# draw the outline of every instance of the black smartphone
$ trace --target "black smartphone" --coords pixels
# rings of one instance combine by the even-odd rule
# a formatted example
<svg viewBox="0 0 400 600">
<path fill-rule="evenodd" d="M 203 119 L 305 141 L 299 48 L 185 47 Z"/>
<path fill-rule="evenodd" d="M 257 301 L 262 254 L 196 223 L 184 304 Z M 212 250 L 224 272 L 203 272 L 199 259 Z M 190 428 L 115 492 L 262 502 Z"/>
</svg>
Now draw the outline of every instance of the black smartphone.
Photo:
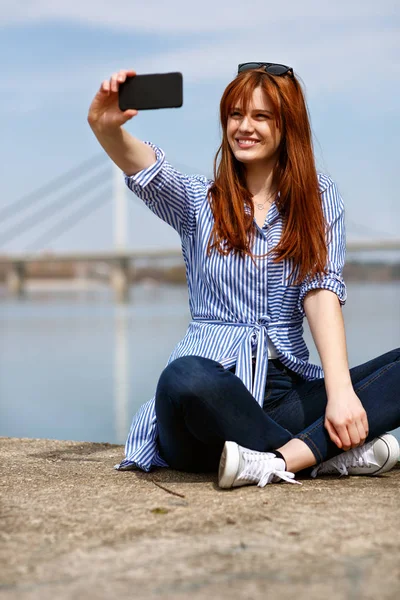
<svg viewBox="0 0 400 600">
<path fill-rule="evenodd" d="M 182 73 L 178 72 L 168 72 L 170 73 L 134 75 L 136 76 L 127 77 L 126 81 L 119 85 L 119 108 L 123 111 L 129 109 L 144 110 L 166 108 L 175 108 L 183 106 L 183 80 Z"/>
</svg>

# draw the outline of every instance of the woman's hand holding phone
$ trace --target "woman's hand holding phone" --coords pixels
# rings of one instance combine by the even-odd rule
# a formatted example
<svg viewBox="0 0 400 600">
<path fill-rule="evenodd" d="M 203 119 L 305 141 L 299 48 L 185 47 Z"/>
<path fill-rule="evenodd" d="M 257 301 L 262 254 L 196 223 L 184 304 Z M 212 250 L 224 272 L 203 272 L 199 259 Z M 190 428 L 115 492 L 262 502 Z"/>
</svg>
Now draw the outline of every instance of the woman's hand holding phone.
<svg viewBox="0 0 400 600">
<path fill-rule="evenodd" d="M 93 130 L 95 128 L 103 132 L 111 131 L 119 128 L 139 113 L 136 109 L 131 109 L 121 111 L 119 107 L 118 92 L 120 84 L 124 83 L 128 77 L 132 77 L 136 75 L 135 70 L 120 70 L 112 75 L 110 80 L 104 80 L 101 85 L 89 108 L 88 117 L 88 121 Z"/>
<path fill-rule="evenodd" d="M 149 145 L 134 137 L 121 126 L 138 113 L 137 109 L 119 110 L 119 87 L 127 78 L 136 76 L 136 72 L 132 70 L 120 70 L 112 75 L 111 79 L 103 81 L 89 108 L 87 120 L 95 136 L 105 151 L 117 166 L 127 175 L 132 175 L 152 165 L 156 160 L 155 152 Z"/>
</svg>

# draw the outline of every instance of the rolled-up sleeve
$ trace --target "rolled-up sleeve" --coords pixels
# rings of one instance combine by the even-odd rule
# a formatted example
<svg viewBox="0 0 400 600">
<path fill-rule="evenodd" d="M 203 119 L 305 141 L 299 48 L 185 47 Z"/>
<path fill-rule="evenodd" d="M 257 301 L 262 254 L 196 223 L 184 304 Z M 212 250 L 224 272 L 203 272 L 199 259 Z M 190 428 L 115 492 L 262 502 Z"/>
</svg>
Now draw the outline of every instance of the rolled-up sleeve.
<svg viewBox="0 0 400 600">
<path fill-rule="evenodd" d="M 143 142 L 152 147 L 156 155 L 156 162 L 152 165 L 133 175 L 129 176 L 124 173 L 125 182 L 131 191 L 142 200 L 152 212 L 175 229 L 181 237 L 192 235 L 195 230 L 196 222 L 196 214 L 199 206 L 206 196 L 208 187 L 211 182 L 205 176 L 197 175 L 185 175 L 181 173 L 168 162 L 162 149 L 149 141 Z"/>
<path fill-rule="evenodd" d="M 328 261 L 326 266 L 327 274 L 317 276 L 305 280 L 301 285 L 297 307 L 304 317 L 306 315 L 304 309 L 304 299 L 309 291 L 317 289 L 326 289 L 334 292 L 337 296 L 341 305 L 345 304 L 347 297 L 347 291 L 345 282 L 342 276 L 343 268 L 345 263 L 346 247 L 345 216 L 344 203 L 336 184 L 331 180 L 330 184 L 322 193 L 322 202 L 324 214 L 328 225 L 328 237 L 327 241 L 328 255 Z"/>
</svg>

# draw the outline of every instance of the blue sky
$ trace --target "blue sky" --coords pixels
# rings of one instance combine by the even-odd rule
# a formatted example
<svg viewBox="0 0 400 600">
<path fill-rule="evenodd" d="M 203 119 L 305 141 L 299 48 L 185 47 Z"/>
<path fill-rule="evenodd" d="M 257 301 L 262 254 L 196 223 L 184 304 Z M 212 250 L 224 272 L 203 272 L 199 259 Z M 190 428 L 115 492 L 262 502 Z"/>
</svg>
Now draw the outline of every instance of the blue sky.
<svg viewBox="0 0 400 600">
<path fill-rule="evenodd" d="M 398 237 L 399 212 L 398 175 L 400 120 L 399 1 L 341 0 L 334 2 L 310 0 L 276 3 L 269 0 L 230 1 L 190 3 L 185 0 L 110 1 L 42 0 L 3 2 L 0 17 L 0 50 L 3 60 L 0 87 L 1 157 L 0 210 L 102 151 L 86 120 L 89 105 L 101 82 L 119 68 L 133 68 L 139 73 L 182 71 L 184 83 L 184 106 L 179 109 L 143 111 L 126 125 L 128 131 L 140 139 L 152 141 L 163 148 L 169 161 L 185 173 L 199 173 L 211 176 L 214 157 L 220 142 L 218 113 L 221 94 L 236 74 L 237 63 L 253 60 L 263 60 L 291 65 L 304 84 L 311 117 L 318 170 L 329 174 L 337 183 L 345 202 L 348 239 Z M 38 249 L 58 251 L 109 249 L 113 247 L 112 204 L 108 202 L 79 225 Z M 153 215 L 126 189 L 128 200 L 128 246 L 132 248 L 179 247 L 178 235 Z M 40 236 L 91 196 L 86 196 L 72 206 L 66 201 L 64 211 L 0 247 L 0 252 L 22 252 Z M 105 196 L 115 173 L 106 154 L 97 178 L 105 184 L 95 193 Z M 34 214 L 32 209 L 0 225 L 0 237 L 22 219 Z M 56 191 L 41 207 L 60 197 Z M 80 182 L 72 180 L 65 193 Z"/>
</svg>

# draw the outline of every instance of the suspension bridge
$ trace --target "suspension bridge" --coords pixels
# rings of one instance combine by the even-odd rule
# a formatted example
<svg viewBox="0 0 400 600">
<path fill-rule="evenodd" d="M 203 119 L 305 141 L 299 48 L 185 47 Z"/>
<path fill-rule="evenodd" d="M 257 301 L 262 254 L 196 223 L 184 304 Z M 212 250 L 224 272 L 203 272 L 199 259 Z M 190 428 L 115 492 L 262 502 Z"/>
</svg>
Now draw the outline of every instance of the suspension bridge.
<svg viewBox="0 0 400 600">
<path fill-rule="evenodd" d="M 105 153 L 101 152 L 48 182 L 39 188 L 0 209 L 0 266 L 6 269 L 6 286 L 10 294 L 16 296 L 24 295 L 28 266 L 33 263 L 38 264 L 59 263 L 102 264 L 108 266 L 110 283 L 113 287 L 117 302 L 124 302 L 128 299 L 130 286 L 129 277 L 137 263 L 183 263 L 180 248 L 148 251 L 129 249 L 127 237 L 127 195 L 142 205 L 141 200 L 127 190 L 121 171 L 113 164 Z M 93 215 L 109 202 L 113 206 L 114 248 L 105 251 L 56 253 L 47 251 L 50 245 Z M 358 234 L 373 236 L 366 241 L 347 240 L 347 253 L 400 250 L 400 241 L 363 225 L 346 220 L 346 225 Z M 17 254 L 6 250 L 16 239 L 31 237 L 37 231 L 36 237 Z M 186 165 L 174 163 L 182 173 L 199 173 Z M 377 240 L 377 234 L 381 234 L 381 238 Z"/>
</svg>

